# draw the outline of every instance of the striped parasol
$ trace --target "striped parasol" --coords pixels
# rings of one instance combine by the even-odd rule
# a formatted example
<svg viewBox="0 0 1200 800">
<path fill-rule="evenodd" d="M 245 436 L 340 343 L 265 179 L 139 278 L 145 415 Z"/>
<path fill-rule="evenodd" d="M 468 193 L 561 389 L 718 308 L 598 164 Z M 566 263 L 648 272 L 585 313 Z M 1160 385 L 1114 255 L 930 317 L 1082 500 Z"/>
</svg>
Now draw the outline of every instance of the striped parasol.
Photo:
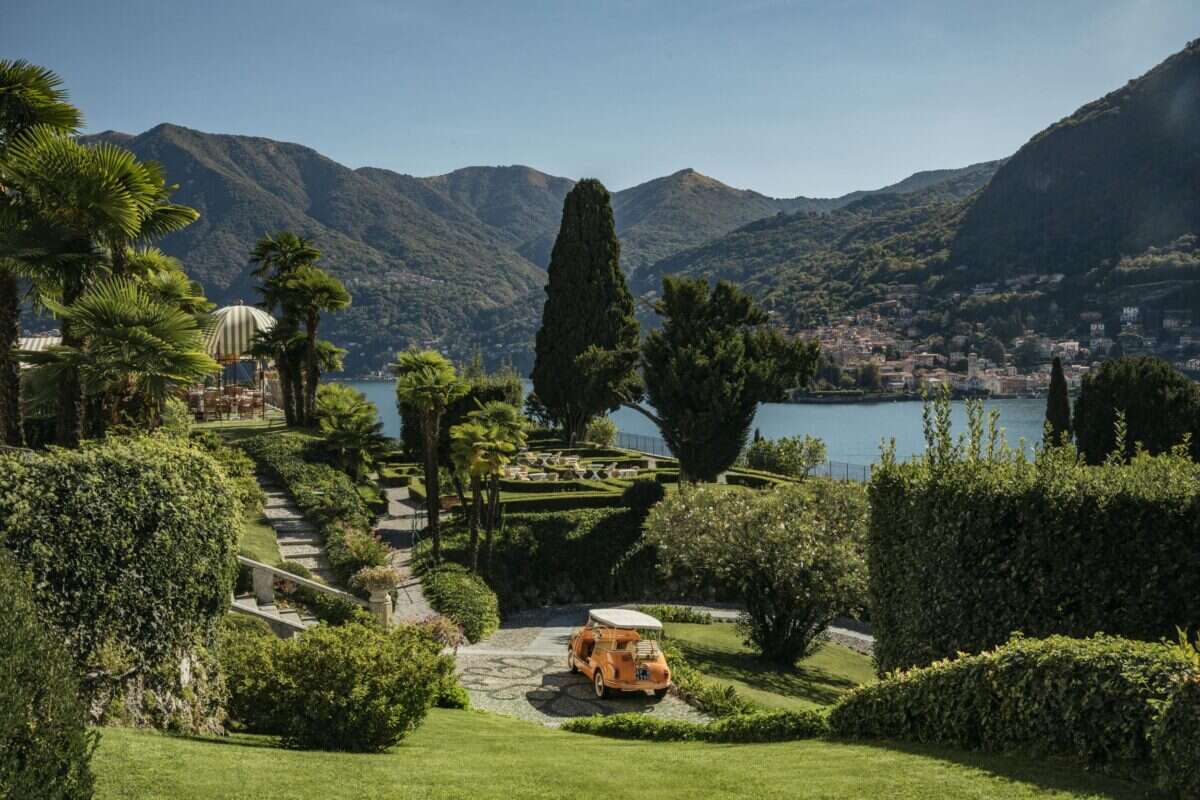
<svg viewBox="0 0 1200 800">
<path fill-rule="evenodd" d="M 57 335 L 43 335 L 24 336 L 19 338 L 17 349 L 27 351 L 38 352 L 47 350 L 62 343 L 62 337 Z"/>
<path fill-rule="evenodd" d="M 211 327 L 206 337 L 205 344 L 207 353 L 219 362 L 237 361 L 249 349 L 254 338 L 260 332 L 269 332 L 275 325 L 275 320 L 271 315 L 260 309 L 238 303 L 218 309 L 212 314 Z"/>
</svg>

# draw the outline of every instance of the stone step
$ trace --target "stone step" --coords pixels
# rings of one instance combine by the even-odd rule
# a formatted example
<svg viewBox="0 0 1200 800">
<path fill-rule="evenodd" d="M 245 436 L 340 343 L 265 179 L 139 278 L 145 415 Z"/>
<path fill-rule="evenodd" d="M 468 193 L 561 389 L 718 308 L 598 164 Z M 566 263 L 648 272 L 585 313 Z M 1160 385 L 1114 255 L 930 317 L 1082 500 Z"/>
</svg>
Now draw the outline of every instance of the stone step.
<svg viewBox="0 0 1200 800">
<path fill-rule="evenodd" d="M 321 546 L 323 543 L 321 537 L 314 533 L 299 532 L 301 533 L 290 533 L 281 535 L 277 535 L 277 541 L 280 546 L 303 545 Z"/>
<path fill-rule="evenodd" d="M 308 557 L 315 559 L 319 558 L 324 552 L 323 548 L 319 545 L 303 544 L 286 544 L 280 543 L 280 552 L 285 560 L 296 561 Z"/>
</svg>

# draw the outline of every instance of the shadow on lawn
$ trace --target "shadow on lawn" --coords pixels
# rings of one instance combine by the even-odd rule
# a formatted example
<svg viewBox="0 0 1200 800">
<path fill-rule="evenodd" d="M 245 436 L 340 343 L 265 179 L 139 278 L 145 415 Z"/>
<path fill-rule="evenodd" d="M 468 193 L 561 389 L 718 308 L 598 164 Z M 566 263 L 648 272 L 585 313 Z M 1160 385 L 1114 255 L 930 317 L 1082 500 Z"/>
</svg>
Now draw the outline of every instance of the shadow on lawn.
<svg viewBox="0 0 1200 800">
<path fill-rule="evenodd" d="M 1037 758 L 1015 754 L 1002 754 L 957 750 L 946 747 L 897 741 L 871 741 L 834 739 L 841 744 L 868 747 L 943 761 L 1017 784 L 1035 786 L 1040 789 L 1070 792 L 1086 792 L 1091 796 L 1113 800 L 1143 800 L 1160 796 L 1151 785 L 1097 772 L 1089 772 L 1072 762 L 1063 759 Z"/>
<path fill-rule="evenodd" d="M 858 684 L 852 680 L 831 673 L 823 669 L 803 664 L 788 672 L 778 665 L 761 659 L 750 653 L 741 653 L 685 641 L 682 645 L 686 659 L 694 666 L 712 678 L 741 681 L 758 689 L 788 697 L 807 700 L 817 704 L 829 705 Z"/>
</svg>

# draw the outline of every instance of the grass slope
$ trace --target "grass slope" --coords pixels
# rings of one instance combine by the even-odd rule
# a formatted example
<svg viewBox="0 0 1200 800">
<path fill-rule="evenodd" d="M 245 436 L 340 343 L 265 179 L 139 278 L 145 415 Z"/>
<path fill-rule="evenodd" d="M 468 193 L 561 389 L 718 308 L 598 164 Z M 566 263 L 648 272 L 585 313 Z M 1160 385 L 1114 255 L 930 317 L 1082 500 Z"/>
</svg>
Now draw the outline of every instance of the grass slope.
<svg viewBox="0 0 1200 800">
<path fill-rule="evenodd" d="M 857 685 L 875 680 L 871 658 L 839 645 L 828 643 L 815 654 L 799 663 L 795 670 L 786 670 L 761 660 L 743 642 L 734 625 L 717 623 L 708 625 L 667 623 L 665 629 L 667 636 L 680 645 L 689 663 L 705 675 L 723 683 L 732 684 L 743 697 L 766 708 L 788 710 L 818 708 L 832 704 L 842 694 Z"/>
<path fill-rule="evenodd" d="M 155 733 L 123 729 L 105 729 L 94 764 L 97 775 L 97 800 L 291 800 L 295 799 L 356 800 L 419 798 L 540 798 L 624 796 L 636 789 L 638 796 L 660 798 L 841 798 L 886 797 L 895 800 L 958 798 L 1013 800 L 1028 798 L 1139 798 L 1145 790 L 1127 783 L 1023 759 L 967 754 L 929 748 L 897 748 L 812 741 L 764 745 L 665 744 L 621 741 L 564 733 L 521 721 L 475 712 L 434 710 L 424 725 L 401 746 L 383 755 L 336 754 L 280 750 L 260 736 L 222 739 L 174 738 Z"/>
</svg>

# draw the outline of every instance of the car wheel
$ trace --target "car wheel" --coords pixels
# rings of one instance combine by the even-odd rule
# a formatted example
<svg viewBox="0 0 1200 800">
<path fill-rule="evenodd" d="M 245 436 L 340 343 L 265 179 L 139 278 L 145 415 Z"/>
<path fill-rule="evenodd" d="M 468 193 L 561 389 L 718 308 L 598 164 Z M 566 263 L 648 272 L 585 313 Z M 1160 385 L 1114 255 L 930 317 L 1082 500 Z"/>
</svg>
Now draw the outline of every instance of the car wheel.
<svg viewBox="0 0 1200 800">
<path fill-rule="evenodd" d="M 594 688 L 597 699 L 604 699 L 607 694 L 607 688 L 604 683 L 602 669 L 597 668 L 594 674 Z"/>
<path fill-rule="evenodd" d="M 568 668 L 571 673 L 578 673 L 579 671 L 574 659 L 573 653 L 569 651 L 567 657 L 567 664 Z"/>
<path fill-rule="evenodd" d="M 668 692 L 668 687 L 663 688 L 654 690 L 653 695 L 658 699 L 665 697 Z"/>
</svg>

